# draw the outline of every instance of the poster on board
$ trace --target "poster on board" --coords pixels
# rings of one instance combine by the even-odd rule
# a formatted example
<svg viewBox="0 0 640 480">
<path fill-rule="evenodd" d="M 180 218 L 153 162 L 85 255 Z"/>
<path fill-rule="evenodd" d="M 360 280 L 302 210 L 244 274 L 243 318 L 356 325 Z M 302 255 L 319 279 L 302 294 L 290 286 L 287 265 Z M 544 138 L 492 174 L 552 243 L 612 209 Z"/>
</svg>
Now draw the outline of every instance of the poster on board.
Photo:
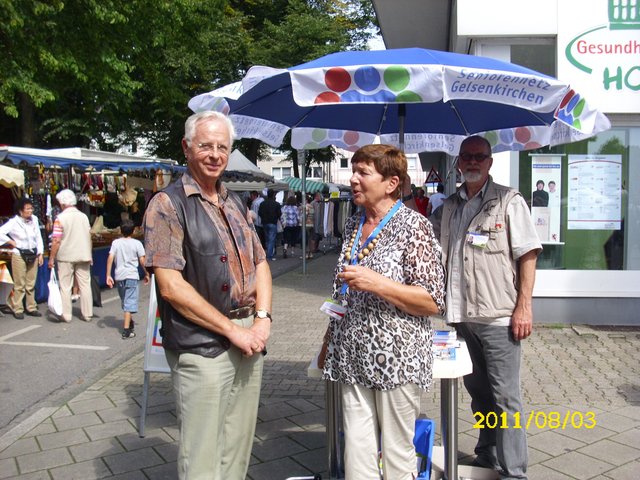
<svg viewBox="0 0 640 480">
<path fill-rule="evenodd" d="M 622 203 L 622 155 L 569 155 L 568 166 L 568 229 L 579 230 L 617 230 L 621 229 Z"/>
<path fill-rule="evenodd" d="M 144 363 L 143 368 L 144 372 L 149 372 L 170 373 L 170 369 L 167 362 L 162 344 L 162 337 L 160 331 L 162 324 L 159 313 L 156 294 L 155 281 L 155 276 L 152 274 L 150 285 L 149 308 L 148 313 L 144 355 Z"/>
<path fill-rule="evenodd" d="M 544 243 L 560 243 L 561 211 L 561 196 L 562 174 L 561 166 L 562 156 L 545 154 L 539 155 L 533 154 L 532 157 L 531 215 L 539 237 L 540 241 Z"/>
</svg>

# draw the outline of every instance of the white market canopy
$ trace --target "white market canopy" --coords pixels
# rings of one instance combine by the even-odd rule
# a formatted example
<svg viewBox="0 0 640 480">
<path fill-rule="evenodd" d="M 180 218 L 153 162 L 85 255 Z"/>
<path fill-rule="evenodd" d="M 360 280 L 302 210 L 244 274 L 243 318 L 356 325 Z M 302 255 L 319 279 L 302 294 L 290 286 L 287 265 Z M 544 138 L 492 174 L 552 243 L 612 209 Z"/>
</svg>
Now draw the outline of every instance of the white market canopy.
<svg viewBox="0 0 640 480">
<path fill-rule="evenodd" d="M 288 190 L 289 186 L 285 183 L 276 181 L 274 177 L 264 172 L 239 151 L 236 149 L 231 153 L 225 174 L 223 183 L 229 190 L 236 191 L 258 191 L 260 192 L 266 188 L 278 191 Z"/>
<path fill-rule="evenodd" d="M 0 185 L 8 188 L 17 187 L 24 188 L 24 171 L 19 169 L 8 167 L 9 166 L 0 165 Z"/>
</svg>

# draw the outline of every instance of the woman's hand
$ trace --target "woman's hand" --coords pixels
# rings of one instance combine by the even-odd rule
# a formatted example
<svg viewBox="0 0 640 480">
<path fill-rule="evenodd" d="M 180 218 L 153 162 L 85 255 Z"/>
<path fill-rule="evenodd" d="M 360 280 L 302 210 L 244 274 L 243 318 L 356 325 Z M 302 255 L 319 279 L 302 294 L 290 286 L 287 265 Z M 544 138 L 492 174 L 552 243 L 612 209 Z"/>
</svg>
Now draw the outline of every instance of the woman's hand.
<svg viewBox="0 0 640 480">
<path fill-rule="evenodd" d="M 438 308 L 430 294 L 423 287 L 399 283 L 368 268 L 356 265 L 347 265 L 338 277 L 347 283 L 349 289 L 353 291 L 364 291 L 374 294 L 391 303 L 404 312 L 417 316 L 426 316 L 440 313 Z"/>
<path fill-rule="evenodd" d="M 355 265 L 346 265 L 341 273 L 338 274 L 338 278 L 347 284 L 349 289 L 353 291 L 365 291 L 375 293 L 382 282 L 388 280 L 378 273 L 366 267 Z"/>
</svg>

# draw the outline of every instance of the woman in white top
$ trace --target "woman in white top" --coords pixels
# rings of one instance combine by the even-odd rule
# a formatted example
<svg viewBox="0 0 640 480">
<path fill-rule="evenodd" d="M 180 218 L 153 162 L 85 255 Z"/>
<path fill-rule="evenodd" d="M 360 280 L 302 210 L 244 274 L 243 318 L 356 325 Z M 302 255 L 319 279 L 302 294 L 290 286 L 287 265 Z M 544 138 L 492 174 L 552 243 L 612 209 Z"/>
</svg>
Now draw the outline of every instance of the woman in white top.
<svg viewBox="0 0 640 480">
<path fill-rule="evenodd" d="M 43 263 L 43 254 L 44 248 L 38 220 L 33 214 L 33 202 L 27 198 L 20 198 L 16 204 L 16 215 L 0 227 L 0 244 L 6 244 L 12 247 L 11 271 L 14 283 L 13 295 L 9 299 L 8 304 L 16 319 L 23 319 L 25 314 L 39 318 L 42 314 L 38 311 L 35 299 L 35 287 L 38 269 Z M 22 302 L 26 295 L 26 312 Z"/>
</svg>

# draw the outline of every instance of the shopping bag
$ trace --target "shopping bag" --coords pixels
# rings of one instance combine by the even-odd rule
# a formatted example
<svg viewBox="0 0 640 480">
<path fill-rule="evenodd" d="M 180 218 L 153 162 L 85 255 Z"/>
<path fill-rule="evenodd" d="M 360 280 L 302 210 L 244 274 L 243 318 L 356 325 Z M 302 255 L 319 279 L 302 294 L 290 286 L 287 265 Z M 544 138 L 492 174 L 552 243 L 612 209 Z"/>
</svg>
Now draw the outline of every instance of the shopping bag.
<svg viewBox="0 0 640 480">
<path fill-rule="evenodd" d="M 48 297 L 48 307 L 51 312 L 55 315 L 60 316 L 62 315 L 62 301 L 61 296 L 60 289 L 55 271 L 55 269 L 51 269 L 50 279 L 48 283 L 49 294 Z"/>
<path fill-rule="evenodd" d="M 91 274 L 91 285 L 93 304 L 94 307 L 102 307 L 101 296 L 101 289 L 100 289 L 98 276 Z"/>
</svg>

